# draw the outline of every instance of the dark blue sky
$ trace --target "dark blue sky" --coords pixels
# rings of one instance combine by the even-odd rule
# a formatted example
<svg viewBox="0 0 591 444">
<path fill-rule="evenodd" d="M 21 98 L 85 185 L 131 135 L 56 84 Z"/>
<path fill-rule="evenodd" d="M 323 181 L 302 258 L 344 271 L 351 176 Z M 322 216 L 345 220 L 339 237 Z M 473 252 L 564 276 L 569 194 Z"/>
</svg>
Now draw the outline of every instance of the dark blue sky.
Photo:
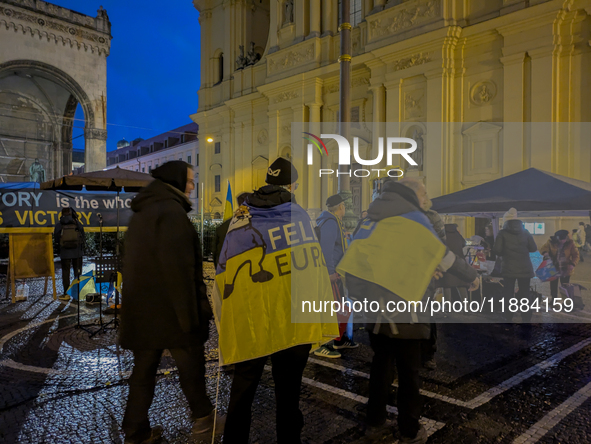
<svg viewBox="0 0 591 444">
<path fill-rule="evenodd" d="M 190 0 L 174 0 L 167 2 L 150 0 L 50 0 L 49 2 L 95 17 L 100 4 L 107 10 L 112 26 L 111 52 L 107 60 L 107 114 L 108 132 L 107 151 L 115 150 L 117 141 L 124 138 L 130 141 L 138 137 L 148 138 L 191 122 L 189 115 L 197 111 L 200 80 L 200 29 L 198 21 L 199 14 Z M 82 137 L 74 140 L 74 148 L 83 148 Z M 79 110 L 76 117 L 83 119 L 83 113 Z M 75 128 L 74 137 L 81 133 Z"/>
</svg>

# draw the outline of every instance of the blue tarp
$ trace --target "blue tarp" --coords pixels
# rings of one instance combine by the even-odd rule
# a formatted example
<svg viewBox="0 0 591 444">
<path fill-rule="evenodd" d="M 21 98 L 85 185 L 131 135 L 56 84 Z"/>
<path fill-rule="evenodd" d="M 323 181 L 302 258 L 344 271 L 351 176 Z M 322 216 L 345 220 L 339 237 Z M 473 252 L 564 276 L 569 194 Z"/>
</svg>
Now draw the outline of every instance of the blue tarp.
<svg viewBox="0 0 591 444">
<path fill-rule="evenodd" d="M 562 176 L 532 168 L 523 171 L 457 192 L 433 199 L 433 205 L 432 209 L 442 214 L 453 214 L 478 217 L 491 217 L 495 215 L 501 215 L 512 207 L 516 208 L 520 216 L 588 216 L 591 209 L 591 183 Z"/>
</svg>

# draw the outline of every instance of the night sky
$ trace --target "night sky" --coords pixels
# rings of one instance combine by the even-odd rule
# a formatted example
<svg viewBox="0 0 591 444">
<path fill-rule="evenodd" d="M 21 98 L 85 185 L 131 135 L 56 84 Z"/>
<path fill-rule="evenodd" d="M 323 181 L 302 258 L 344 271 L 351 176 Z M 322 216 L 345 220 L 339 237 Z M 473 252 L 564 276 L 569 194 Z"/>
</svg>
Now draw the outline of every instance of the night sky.
<svg viewBox="0 0 591 444">
<path fill-rule="evenodd" d="M 101 4 L 107 11 L 112 25 L 111 51 L 107 61 L 107 126 L 108 132 L 107 151 L 115 150 L 117 141 L 124 138 L 130 141 L 138 137 L 148 138 L 191 122 L 189 115 L 197 112 L 200 80 L 200 30 L 198 20 L 199 14 L 190 0 L 174 0 L 167 2 L 149 0 L 48 0 L 52 3 L 95 17 Z M 82 137 L 73 140 L 74 148 L 83 149 Z M 76 119 L 84 119 L 84 115 L 79 106 Z M 83 129 L 75 128 L 73 137 L 80 135 Z M 83 122 L 77 120 L 76 127 L 83 127 Z"/>
</svg>

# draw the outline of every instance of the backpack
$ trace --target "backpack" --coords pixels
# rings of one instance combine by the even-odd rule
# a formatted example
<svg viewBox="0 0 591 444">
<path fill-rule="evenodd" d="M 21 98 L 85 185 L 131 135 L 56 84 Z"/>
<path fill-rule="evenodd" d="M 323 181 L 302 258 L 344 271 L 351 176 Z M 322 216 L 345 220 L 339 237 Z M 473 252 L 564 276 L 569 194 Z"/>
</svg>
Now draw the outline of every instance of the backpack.
<svg viewBox="0 0 591 444">
<path fill-rule="evenodd" d="M 321 234 L 321 226 L 318 225 L 314 227 L 315 234 L 318 241 L 319 242 L 320 242 Z"/>
<path fill-rule="evenodd" d="M 320 243 L 321 237 L 321 228 L 328 219 L 326 219 L 322 221 L 322 223 L 314 227 L 315 234 L 318 242 Z"/>
<path fill-rule="evenodd" d="M 77 224 L 73 223 L 63 225 L 60 238 L 60 248 L 65 249 L 75 249 L 79 247 L 81 238 L 80 232 L 78 229 Z"/>
</svg>

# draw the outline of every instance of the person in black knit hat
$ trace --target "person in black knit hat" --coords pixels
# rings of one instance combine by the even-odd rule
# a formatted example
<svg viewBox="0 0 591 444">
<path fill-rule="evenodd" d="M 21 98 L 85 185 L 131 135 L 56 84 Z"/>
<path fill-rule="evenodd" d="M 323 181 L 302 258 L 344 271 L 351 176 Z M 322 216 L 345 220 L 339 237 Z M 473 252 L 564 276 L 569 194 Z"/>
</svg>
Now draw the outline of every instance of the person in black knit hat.
<svg viewBox="0 0 591 444">
<path fill-rule="evenodd" d="M 311 348 L 311 344 L 303 344 L 279 351 L 270 355 L 277 402 L 276 416 L 277 432 L 277 443 L 299 443 L 304 421 L 299 405 L 300 390 L 303 374 Z M 237 363 L 235 367 L 224 434 L 224 444 L 249 443 L 249 438 L 254 397 L 269 356 L 259 358 Z M 267 184 L 245 197 L 245 204 L 252 208 L 272 208 L 288 202 L 296 203 L 293 193 L 297 188 L 298 172 L 288 159 L 278 158 L 268 168 L 266 179 Z M 255 320 L 246 315 L 235 320 L 235 322 L 254 322 Z M 284 222 L 277 220 L 277 227 L 281 227 Z M 236 288 L 234 292 L 240 292 L 241 288 Z M 286 296 L 277 294 L 277 297 Z"/>
</svg>

